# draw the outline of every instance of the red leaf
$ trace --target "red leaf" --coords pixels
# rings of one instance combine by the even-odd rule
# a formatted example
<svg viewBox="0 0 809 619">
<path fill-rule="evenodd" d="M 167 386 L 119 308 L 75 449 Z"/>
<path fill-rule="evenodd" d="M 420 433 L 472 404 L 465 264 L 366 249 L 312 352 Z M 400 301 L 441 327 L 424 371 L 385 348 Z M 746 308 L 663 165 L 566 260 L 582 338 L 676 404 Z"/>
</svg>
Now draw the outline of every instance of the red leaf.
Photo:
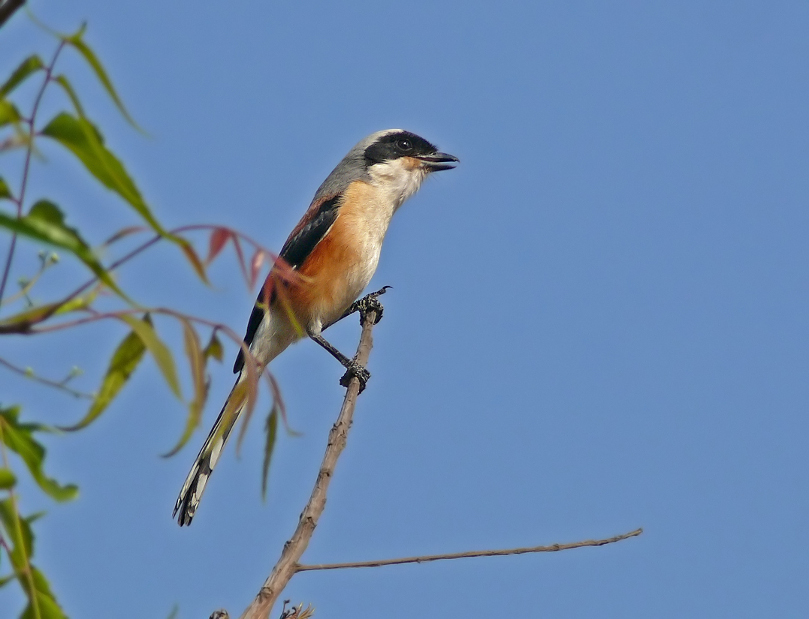
<svg viewBox="0 0 809 619">
<path fill-rule="evenodd" d="M 289 435 L 301 436 L 303 434 L 295 430 L 290 426 L 287 416 L 287 412 L 285 406 L 280 387 L 271 372 L 267 371 L 264 375 L 269 385 L 273 399 L 273 406 L 277 408 L 281 415 L 283 423 Z"/>
<path fill-rule="evenodd" d="M 132 234 L 141 232 L 150 229 L 143 226 L 131 226 L 123 228 L 117 232 L 106 241 L 105 241 L 104 245 L 107 246 L 123 238 Z"/>
<path fill-rule="evenodd" d="M 251 285 L 245 262 L 244 255 L 238 235 L 233 235 L 232 237 L 235 251 L 239 260 L 239 264 L 246 282 L 249 285 Z"/>
<path fill-rule="evenodd" d="M 180 246 L 183 252 L 203 282 L 209 283 L 205 271 L 205 267 L 200 260 L 190 243 L 183 240 Z"/>
<path fill-rule="evenodd" d="M 252 289 L 256 284 L 258 275 L 262 265 L 263 265 L 265 258 L 265 252 L 259 248 L 254 254 L 251 261 L 250 285 Z"/>
<path fill-rule="evenodd" d="M 217 228 L 212 231 L 209 242 L 209 248 L 208 255 L 206 259 L 206 264 L 210 264 L 222 250 L 232 235 L 230 231 L 224 228 Z"/>
</svg>

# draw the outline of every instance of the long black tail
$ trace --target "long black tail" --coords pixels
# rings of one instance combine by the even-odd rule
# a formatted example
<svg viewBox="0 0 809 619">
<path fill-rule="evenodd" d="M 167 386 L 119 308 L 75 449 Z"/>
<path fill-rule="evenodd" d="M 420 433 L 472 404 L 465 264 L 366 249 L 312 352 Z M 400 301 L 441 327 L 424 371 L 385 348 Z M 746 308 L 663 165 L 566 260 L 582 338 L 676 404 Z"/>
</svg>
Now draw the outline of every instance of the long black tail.
<svg viewBox="0 0 809 619">
<path fill-rule="evenodd" d="M 204 443 L 185 481 L 177 499 L 173 512 L 180 526 L 190 525 L 210 476 L 217 463 L 223 448 L 236 422 L 246 403 L 246 378 L 241 372 L 216 421 Z"/>
</svg>

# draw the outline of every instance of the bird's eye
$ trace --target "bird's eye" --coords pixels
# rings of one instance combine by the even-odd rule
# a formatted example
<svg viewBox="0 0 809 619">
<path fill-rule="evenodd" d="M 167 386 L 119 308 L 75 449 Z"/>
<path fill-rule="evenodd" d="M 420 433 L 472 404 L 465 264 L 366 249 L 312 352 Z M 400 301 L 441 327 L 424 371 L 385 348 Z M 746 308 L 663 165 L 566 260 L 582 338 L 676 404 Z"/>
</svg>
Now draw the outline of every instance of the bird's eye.
<svg viewBox="0 0 809 619">
<path fill-rule="evenodd" d="M 396 141 L 396 145 L 398 149 L 403 152 L 408 152 L 412 150 L 413 146 L 409 139 L 401 139 Z"/>
</svg>

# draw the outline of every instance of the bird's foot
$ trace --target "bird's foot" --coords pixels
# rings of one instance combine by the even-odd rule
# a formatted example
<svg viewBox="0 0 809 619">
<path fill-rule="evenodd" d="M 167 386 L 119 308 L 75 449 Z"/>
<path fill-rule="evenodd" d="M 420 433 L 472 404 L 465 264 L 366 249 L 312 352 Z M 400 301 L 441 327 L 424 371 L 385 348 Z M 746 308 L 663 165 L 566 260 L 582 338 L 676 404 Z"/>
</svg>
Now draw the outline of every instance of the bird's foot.
<svg viewBox="0 0 809 619">
<path fill-rule="evenodd" d="M 378 297 L 385 293 L 392 286 L 385 286 L 377 291 L 366 295 L 352 304 L 346 312 L 345 316 L 349 315 L 355 312 L 359 312 L 362 321 L 370 311 L 375 311 L 375 319 L 373 324 L 377 324 L 382 319 L 384 308 Z"/>
<path fill-rule="evenodd" d="M 359 382 L 359 393 L 363 392 L 370 377 L 370 374 L 367 369 L 352 359 L 346 367 L 346 371 L 340 380 L 340 385 L 347 388 L 349 385 L 352 378 L 356 377 Z"/>
</svg>

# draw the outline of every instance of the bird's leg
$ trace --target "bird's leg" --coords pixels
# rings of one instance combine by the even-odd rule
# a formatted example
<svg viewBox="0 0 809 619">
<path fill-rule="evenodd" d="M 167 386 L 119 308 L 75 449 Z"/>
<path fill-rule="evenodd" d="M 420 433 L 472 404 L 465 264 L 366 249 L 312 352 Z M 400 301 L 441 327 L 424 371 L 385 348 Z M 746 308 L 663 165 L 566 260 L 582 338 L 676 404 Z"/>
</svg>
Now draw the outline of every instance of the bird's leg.
<svg viewBox="0 0 809 619">
<path fill-rule="evenodd" d="M 365 389 L 367 382 L 370 377 L 368 370 L 352 359 L 349 359 L 318 333 L 308 332 L 309 337 L 327 351 L 347 369 L 340 381 L 341 386 L 347 387 L 352 377 L 356 376 L 360 383 L 360 393 Z M 372 309 L 375 313 L 374 325 L 381 320 L 384 308 L 378 298 L 392 286 L 385 286 L 379 290 L 368 294 L 355 302 L 335 321 L 322 328 L 324 330 L 339 321 L 356 312 L 360 313 L 361 322 L 368 314 Z"/>
<path fill-rule="evenodd" d="M 357 377 L 360 384 L 359 393 L 363 391 L 370 377 L 368 370 L 354 360 L 348 358 L 319 334 L 309 333 L 309 337 L 328 352 L 346 368 L 346 372 L 340 380 L 342 386 L 347 387 L 352 377 Z"/>
</svg>

